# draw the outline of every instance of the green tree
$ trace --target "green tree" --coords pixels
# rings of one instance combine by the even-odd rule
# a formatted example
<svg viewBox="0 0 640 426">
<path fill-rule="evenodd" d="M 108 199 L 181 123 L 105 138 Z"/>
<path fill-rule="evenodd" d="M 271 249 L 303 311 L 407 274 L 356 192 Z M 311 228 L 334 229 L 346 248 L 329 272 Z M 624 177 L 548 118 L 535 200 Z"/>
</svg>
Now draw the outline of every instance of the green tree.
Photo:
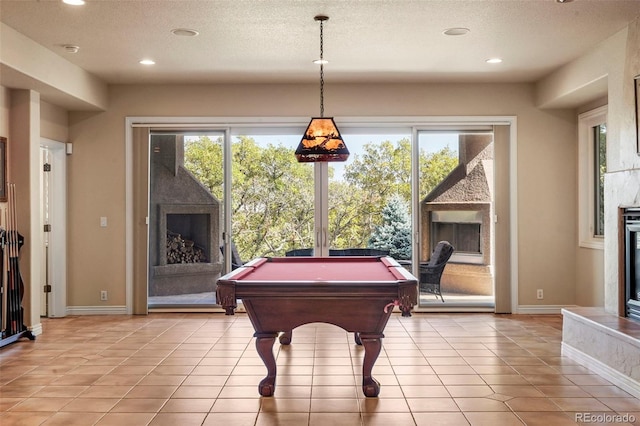
<svg viewBox="0 0 640 426">
<path fill-rule="evenodd" d="M 343 181 L 333 181 L 329 183 L 329 205 L 336 206 L 328 211 L 330 241 L 328 246 L 335 248 L 365 247 L 367 243 L 370 232 L 363 232 L 363 229 L 370 231 L 372 227 L 370 216 L 366 216 L 364 211 L 368 202 L 365 193 L 358 191 L 354 191 L 349 184 Z"/>
<path fill-rule="evenodd" d="M 606 124 L 602 124 L 598 126 L 597 143 L 597 154 L 598 158 L 597 162 L 598 168 L 598 184 L 596 190 L 597 201 L 596 224 L 595 235 L 604 235 L 604 182 L 606 171 L 606 155 L 607 129 Z"/>
<path fill-rule="evenodd" d="M 281 144 L 262 146 L 250 137 L 238 136 L 232 144 L 232 237 L 243 259 L 249 259 L 259 256 L 280 256 L 290 249 L 314 246 L 314 184 L 313 165 L 296 162 L 293 148 L 287 148 Z M 334 248 L 366 247 L 375 230 L 384 222 L 383 209 L 398 198 L 410 216 L 411 184 L 411 142 L 406 138 L 395 142 L 387 141 L 365 144 L 361 154 L 353 154 L 353 161 L 344 168 L 343 180 L 329 179 L 329 205 L 334 206 L 329 212 L 329 224 L 330 246 Z M 220 201 L 223 197 L 223 149 L 222 138 L 213 139 L 203 136 L 185 143 L 185 165 Z M 422 198 L 444 179 L 458 163 L 457 154 L 448 147 L 436 153 L 420 152 L 420 197 Z M 330 178 L 334 171 L 330 164 L 329 170 Z"/>
<path fill-rule="evenodd" d="M 362 147 L 363 154 L 353 154 L 353 161 L 345 167 L 342 182 L 334 181 L 330 183 L 330 205 L 341 207 L 329 213 L 329 230 L 332 237 L 331 246 L 337 248 L 362 247 L 366 246 L 373 230 L 381 223 L 380 213 L 391 194 L 399 194 L 409 202 L 411 193 L 410 141 L 405 138 L 397 142 L 385 141 L 377 143 L 369 142 Z"/>
<path fill-rule="evenodd" d="M 446 177 L 459 163 L 457 153 L 452 150 L 448 145 L 439 151 L 431 153 L 425 153 L 424 150 L 420 150 L 419 161 L 420 165 L 419 172 L 420 177 L 419 186 L 419 195 L 421 200 L 427 196 L 439 183 L 443 181 Z"/>
<path fill-rule="evenodd" d="M 400 194 L 406 201 L 410 200 L 411 192 L 411 180 L 410 141 L 405 138 L 397 142 L 385 141 L 378 143 L 368 143 L 363 146 L 364 154 L 356 155 L 352 163 L 345 167 L 344 178 L 346 182 L 364 192 L 375 210 L 380 211 L 391 194 Z"/>
<path fill-rule="evenodd" d="M 184 162 L 185 168 L 191 172 L 218 200 L 221 200 L 223 195 L 223 175 L 222 166 L 223 162 L 222 137 L 213 140 L 206 136 L 202 136 L 196 139 L 188 139 L 185 143 L 185 155 Z"/>
<path fill-rule="evenodd" d="M 313 167 L 296 162 L 294 150 L 280 145 L 259 146 L 252 138 L 240 136 L 232 144 L 232 236 L 242 258 L 249 259 L 260 256 L 280 256 L 293 247 L 313 247 Z M 193 173 L 218 199 L 222 200 L 222 149 L 221 138 L 214 142 L 205 136 L 188 143 L 185 149 L 185 167 Z"/>
<path fill-rule="evenodd" d="M 334 193 L 334 188 L 338 187 L 337 183 L 330 184 L 330 198 L 336 198 L 335 202 L 330 199 L 330 205 L 340 206 L 340 212 L 330 212 L 330 232 L 332 236 L 332 246 L 337 248 L 362 247 L 368 240 L 377 225 L 382 223 L 381 211 L 390 201 L 391 196 L 398 195 L 407 206 L 411 206 L 411 145 L 409 139 L 404 138 L 396 142 L 386 141 L 378 143 L 368 143 L 363 146 L 363 154 L 355 154 L 353 161 L 345 167 L 344 180 L 346 187 L 341 188 Z M 447 146 L 440 151 L 428 153 L 421 149 L 419 156 L 419 195 L 421 200 L 438 185 L 458 164 L 458 154 Z"/>
<path fill-rule="evenodd" d="M 313 247 L 313 223 L 314 219 L 313 200 L 313 168 L 307 164 L 298 163 L 295 158 L 293 149 L 278 145 L 259 146 L 253 139 L 241 136 L 233 145 L 232 218 L 232 234 L 242 256 L 247 259 L 262 256 L 281 256 L 289 249 L 303 247 Z"/>
<path fill-rule="evenodd" d="M 411 223 L 408 211 L 408 206 L 401 196 L 397 195 L 392 195 L 385 206 L 382 210 L 382 223 L 376 227 L 369 240 L 369 247 L 377 249 L 389 250 L 389 255 L 397 259 L 411 259 Z"/>
</svg>

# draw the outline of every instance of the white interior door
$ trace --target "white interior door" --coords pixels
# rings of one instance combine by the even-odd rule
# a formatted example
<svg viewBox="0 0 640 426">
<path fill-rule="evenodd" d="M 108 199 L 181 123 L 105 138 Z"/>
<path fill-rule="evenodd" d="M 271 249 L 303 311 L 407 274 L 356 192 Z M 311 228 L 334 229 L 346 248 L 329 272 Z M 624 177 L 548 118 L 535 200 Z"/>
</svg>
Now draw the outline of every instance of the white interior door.
<svg viewBox="0 0 640 426">
<path fill-rule="evenodd" d="M 41 138 L 41 192 L 40 214 L 43 234 L 42 263 L 41 303 L 41 316 L 56 317 L 66 317 L 66 154 L 66 143 Z"/>
</svg>

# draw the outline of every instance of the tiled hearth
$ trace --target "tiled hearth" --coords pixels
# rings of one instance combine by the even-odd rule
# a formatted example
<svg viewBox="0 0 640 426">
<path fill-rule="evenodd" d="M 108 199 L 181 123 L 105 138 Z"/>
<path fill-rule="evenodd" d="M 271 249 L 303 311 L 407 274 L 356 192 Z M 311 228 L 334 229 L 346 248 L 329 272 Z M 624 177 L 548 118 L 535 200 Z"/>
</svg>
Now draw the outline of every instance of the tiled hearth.
<svg viewBox="0 0 640 426">
<path fill-rule="evenodd" d="M 563 309 L 563 331 L 562 354 L 597 372 L 610 381 L 636 397 L 640 399 L 640 323 L 629 319 L 606 313 L 602 308 L 579 307 Z"/>
</svg>

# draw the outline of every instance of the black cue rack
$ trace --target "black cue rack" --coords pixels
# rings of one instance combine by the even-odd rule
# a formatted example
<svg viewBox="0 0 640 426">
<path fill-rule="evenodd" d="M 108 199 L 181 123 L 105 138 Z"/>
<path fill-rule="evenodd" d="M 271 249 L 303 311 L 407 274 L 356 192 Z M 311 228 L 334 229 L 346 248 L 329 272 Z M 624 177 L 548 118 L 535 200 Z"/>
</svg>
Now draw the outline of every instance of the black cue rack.
<svg viewBox="0 0 640 426">
<path fill-rule="evenodd" d="M 24 242 L 24 237 L 15 231 L 13 238 L 5 229 L 0 229 L 0 255 L 3 260 L 2 263 L 0 278 L 0 330 L 1 334 L 0 341 L 0 347 L 3 347 L 25 337 L 31 340 L 35 340 L 35 336 L 27 328 L 24 323 L 24 310 L 22 305 L 22 301 L 24 293 L 24 285 L 18 269 L 18 260 L 16 255 L 14 259 L 9 252 L 8 245 L 14 243 L 21 247 Z M 17 254 L 17 250 L 13 251 Z"/>
</svg>

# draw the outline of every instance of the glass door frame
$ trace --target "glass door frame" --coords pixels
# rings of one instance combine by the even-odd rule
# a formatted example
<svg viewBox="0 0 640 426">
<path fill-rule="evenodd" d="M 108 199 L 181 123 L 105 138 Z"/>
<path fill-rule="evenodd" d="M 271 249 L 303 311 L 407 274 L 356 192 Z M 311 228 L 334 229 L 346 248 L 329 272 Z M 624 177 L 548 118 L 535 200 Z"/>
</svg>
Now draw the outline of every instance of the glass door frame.
<svg viewBox="0 0 640 426">
<path fill-rule="evenodd" d="M 134 300 L 134 284 L 138 290 L 141 283 L 134 283 L 134 270 L 140 265 L 134 265 L 133 258 L 134 243 L 133 186 L 133 127 L 192 129 L 196 128 L 224 132 L 225 136 L 224 146 L 225 180 L 230 183 L 231 145 L 231 136 L 250 129 L 254 130 L 269 128 L 276 132 L 284 128 L 305 128 L 309 117 L 125 117 L 125 153 L 126 211 L 125 230 L 126 234 L 125 255 L 127 260 L 125 265 L 126 313 L 132 313 Z M 508 210 L 510 215 L 509 254 L 510 297 L 511 313 L 517 313 L 518 288 L 517 247 L 517 201 L 516 195 L 517 175 L 517 118 L 513 116 L 411 116 L 407 117 L 333 117 L 340 129 L 362 128 L 371 129 L 411 129 L 412 161 L 416 163 L 419 153 L 417 141 L 418 131 L 447 128 L 452 129 L 462 126 L 495 125 L 509 126 L 509 164 L 508 168 L 510 200 Z M 315 184 L 316 200 L 320 199 L 321 210 L 327 209 L 328 189 L 328 164 L 316 164 L 314 175 L 317 180 Z M 319 242 L 323 229 L 328 230 L 328 212 L 319 218 L 316 211 L 316 246 L 328 245 L 328 234 L 324 240 Z M 419 258 L 420 227 L 418 215 L 412 213 L 413 259 Z M 418 211 L 419 203 L 419 195 L 417 190 L 418 168 L 412 166 L 412 212 Z M 231 188 L 226 184 L 224 206 L 225 216 L 223 221 L 226 231 L 230 229 Z M 230 241 L 228 232 L 224 233 L 225 244 Z M 230 264 L 230 260 L 224 260 Z"/>
<path fill-rule="evenodd" d="M 419 278 L 419 270 L 415 270 L 419 267 L 422 254 L 430 251 L 430 247 L 423 247 L 423 224 L 421 217 L 421 198 L 428 194 L 420 194 L 420 166 L 419 162 L 420 148 L 420 135 L 437 134 L 463 135 L 468 134 L 493 134 L 494 125 L 477 124 L 437 125 L 416 127 L 412 140 L 413 144 L 412 163 L 416 166 L 412 168 L 412 188 L 413 204 L 418 214 L 414 215 L 413 229 L 417 230 L 413 238 L 414 246 L 419 251 L 415 254 L 412 273 Z M 418 307 L 430 311 L 470 310 L 491 312 L 495 310 L 495 296 L 496 288 L 494 279 L 491 301 L 469 302 L 460 301 L 443 305 L 441 301 L 436 298 L 433 303 L 429 302 L 425 304 L 420 304 L 420 295 Z M 492 249 L 489 258 L 489 266 L 490 271 L 495 269 L 495 256 Z M 491 247 L 495 247 L 494 230 L 491 226 L 490 239 L 488 243 Z M 492 187 L 490 192 L 495 195 L 495 182 L 491 182 Z M 491 200 L 491 212 L 494 211 L 495 200 Z M 471 262 L 475 266 L 480 264 L 476 262 Z M 456 242 L 451 241 L 455 247 Z M 492 162 L 495 164 L 495 157 Z M 465 259 L 464 263 L 469 262 Z"/>
<path fill-rule="evenodd" d="M 328 207 L 329 163 L 314 163 L 314 191 L 315 197 L 314 212 L 315 224 L 314 222 L 315 233 L 314 256 L 329 256 L 329 220 Z"/>
</svg>

